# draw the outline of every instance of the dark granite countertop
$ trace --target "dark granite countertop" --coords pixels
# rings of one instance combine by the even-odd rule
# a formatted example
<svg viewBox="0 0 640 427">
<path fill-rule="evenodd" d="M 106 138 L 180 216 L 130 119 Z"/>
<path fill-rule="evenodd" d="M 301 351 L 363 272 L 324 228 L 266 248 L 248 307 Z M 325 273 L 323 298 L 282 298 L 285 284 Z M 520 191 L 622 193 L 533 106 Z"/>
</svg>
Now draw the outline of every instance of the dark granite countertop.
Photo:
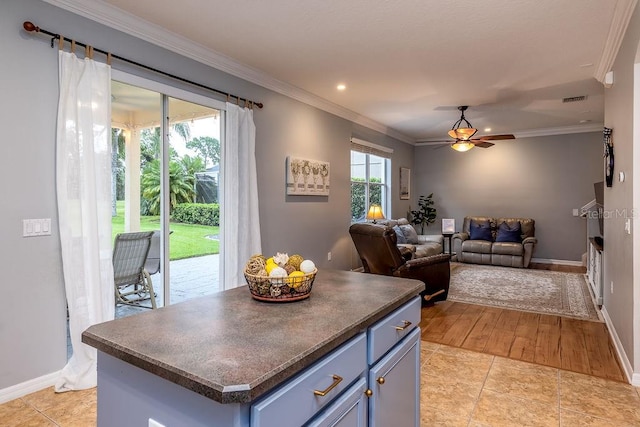
<svg viewBox="0 0 640 427">
<path fill-rule="evenodd" d="M 252 299 L 246 286 L 187 301 L 152 311 L 91 326 L 82 335 L 83 342 L 101 351 L 221 403 L 248 403 L 294 375 L 411 299 L 425 288 L 421 281 L 337 270 L 320 270 L 317 274 L 309 299 L 285 303 L 260 302 Z"/>
</svg>

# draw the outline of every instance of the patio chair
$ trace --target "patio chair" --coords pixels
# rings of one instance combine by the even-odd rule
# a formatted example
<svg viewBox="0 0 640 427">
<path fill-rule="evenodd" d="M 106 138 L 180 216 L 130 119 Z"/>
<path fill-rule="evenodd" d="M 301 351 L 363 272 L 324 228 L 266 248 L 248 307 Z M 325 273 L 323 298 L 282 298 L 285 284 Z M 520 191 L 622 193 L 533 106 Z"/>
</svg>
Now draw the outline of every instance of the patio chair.
<svg viewBox="0 0 640 427">
<path fill-rule="evenodd" d="M 145 262 L 144 268 L 150 275 L 154 275 L 160 271 L 160 230 L 155 230 L 152 235 L 150 248 Z"/>
<path fill-rule="evenodd" d="M 151 240 L 151 244 L 147 258 L 144 266 L 149 275 L 154 275 L 160 271 L 160 237 L 161 233 L 160 230 L 154 230 Z M 173 234 L 173 230 L 169 230 L 169 234 Z"/>
<path fill-rule="evenodd" d="M 145 268 L 145 264 L 151 245 L 153 231 L 139 232 L 121 233 L 116 236 L 113 251 L 113 266 L 116 304 L 124 304 L 146 308 L 150 308 L 140 303 L 150 299 L 152 309 L 156 308 L 155 294 L 153 288 L 151 277 Z"/>
</svg>

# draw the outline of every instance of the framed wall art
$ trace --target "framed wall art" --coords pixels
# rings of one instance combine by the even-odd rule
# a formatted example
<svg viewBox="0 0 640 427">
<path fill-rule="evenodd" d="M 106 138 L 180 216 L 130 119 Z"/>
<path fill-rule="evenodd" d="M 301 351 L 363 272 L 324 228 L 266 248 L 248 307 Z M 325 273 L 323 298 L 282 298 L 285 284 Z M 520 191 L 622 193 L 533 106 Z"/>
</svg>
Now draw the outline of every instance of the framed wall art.
<svg viewBox="0 0 640 427">
<path fill-rule="evenodd" d="M 330 166 L 329 162 L 300 158 L 301 157 L 287 156 L 286 191 L 286 195 L 329 196 L 330 186 Z"/>
<path fill-rule="evenodd" d="M 400 170 L 400 177 L 399 181 L 400 185 L 400 200 L 410 200 L 410 175 L 411 171 L 409 168 L 405 168 L 401 167 Z"/>
</svg>

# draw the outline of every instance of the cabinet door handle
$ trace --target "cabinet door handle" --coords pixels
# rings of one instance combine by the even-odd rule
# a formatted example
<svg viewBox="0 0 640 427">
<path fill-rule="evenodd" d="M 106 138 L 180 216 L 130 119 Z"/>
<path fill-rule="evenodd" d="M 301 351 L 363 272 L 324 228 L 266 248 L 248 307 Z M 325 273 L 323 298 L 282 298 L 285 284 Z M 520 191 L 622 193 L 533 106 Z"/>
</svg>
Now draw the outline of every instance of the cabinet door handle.
<svg viewBox="0 0 640 427">
<path fill-rule="evenodd" d="M 381 385 L 385 383 L 385 378 L 383 377 L 378 377 L 376 381 Z"/>
<path fill-rule="evenodd" d="M 327 394 L 339 384 L 343 379 L 343 378 L 335 374 L 332 377 L 334 381 L 333 382 L 329 387 L 322 391 L 316 390 L 313 391 L 314 395 L 323 396 Z"/>
<path fill-rule="evenodd" d="M 405 320 L 403 320 L 403 326 L 395 326 L 395 329 L 399 331 L 403 331 L 404 330 L 412 324 L 412 322 Z"/>
</svg>

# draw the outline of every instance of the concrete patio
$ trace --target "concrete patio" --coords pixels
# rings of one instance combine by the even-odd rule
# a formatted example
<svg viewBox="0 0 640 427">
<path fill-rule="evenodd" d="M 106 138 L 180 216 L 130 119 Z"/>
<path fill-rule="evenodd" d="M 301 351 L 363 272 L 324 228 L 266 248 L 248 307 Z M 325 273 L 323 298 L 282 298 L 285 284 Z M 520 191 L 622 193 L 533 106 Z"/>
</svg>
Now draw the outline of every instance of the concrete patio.
<svg viewBox="0 0 640 427">
<path fill-rule="evenodd" d="M 170 303 L 173 304 L 184 301 L 191 298 L 211 294 L 219 291 L 219 254 L 188 258 L 170 262 L 170 282 L 171 288 L 170 299 Z M 147 308 L 125 305 L 121 304 L 116 306 L 115 318 L 123 317 L 149 310 Z M 164 306 L 161 278 L 159 273 L 151 276 L 156 296 L 156 303 L 158 307 Z M 150 301 L 142 304 L 151 307 Z"/>
</svg>

